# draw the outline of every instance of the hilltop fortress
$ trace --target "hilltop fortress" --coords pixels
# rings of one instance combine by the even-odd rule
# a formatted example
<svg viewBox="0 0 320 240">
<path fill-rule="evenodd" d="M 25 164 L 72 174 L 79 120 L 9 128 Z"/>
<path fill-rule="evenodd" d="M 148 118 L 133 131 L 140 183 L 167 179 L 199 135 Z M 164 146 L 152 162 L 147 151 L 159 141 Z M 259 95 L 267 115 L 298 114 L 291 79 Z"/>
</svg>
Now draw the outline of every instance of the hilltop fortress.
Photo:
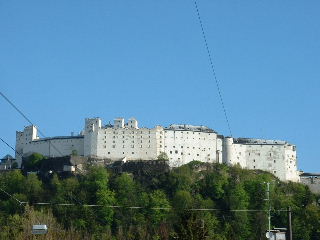
<svg viewBox="0 0 320 240">
<path fill-rule="evenodd" d="M 299 182 L 299 174 L 297 167 L 296 146 L 284 141 L 241 138 L 224 137 L 208 127 L 183 124 L 173 124 L 168 127 L 157 126 L 153 128 L 139 128 L 137 119 L 130 118 L 126 124 L 124 118 L 116 118 L 113 125 L 109 124 L 103 126 L 100 118 L 87 118 L 85 122 L 84 130 L 77 136 L 68 136 L 44 138 L 39 138 L 37 134 L 37 129 L 34 125 L 25 127 L 23 132 L 17 131 L 16 136 L 16 151 L 20 154 L 16 154 L 17 161 L 20 167 L 22 159 L 20 155 L 27 156 L 35 152 L 40 153 L 48 157 L 57 157 L 69 155 L 73 153 L 83 156 L 114 160 L 156 160 L 160 154 L 165 153 L 168 157 L 170 167 L 176 167 L 182 165 L 194 160 L 212 163 L 224 163 L 230 165 L 239 164 L 242 168 L 251 169 L 258 169 L 267 171 L 273 174 L 283 181 Z"/>
</svg>

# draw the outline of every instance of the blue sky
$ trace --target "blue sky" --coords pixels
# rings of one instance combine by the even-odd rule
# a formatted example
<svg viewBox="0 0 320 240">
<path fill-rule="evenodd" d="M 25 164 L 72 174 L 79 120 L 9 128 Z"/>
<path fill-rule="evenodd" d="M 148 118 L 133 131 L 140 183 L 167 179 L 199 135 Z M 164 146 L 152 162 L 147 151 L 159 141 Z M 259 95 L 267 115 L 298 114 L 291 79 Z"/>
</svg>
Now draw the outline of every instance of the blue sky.
<svg viewBox="0 0 320 240">
<path fill-rule="evenodd" d="M 142 126 L 151 127 L 158 124 L 166 126 L 172 123 L 185 123 L 207 125 L 225 136 L 229 133 L 210 68 L 193 2 L 184 0 L 92 1 L 85 0 L 55 1 L 8 1 L 0 0 L 0 89 L 48 136 L 69 135 L 71 131 L 78 132 L 83 128 L 84 118 L 100 116 L 106 123 L 116 117 L 136 117 Z M 230 122 L 234 137 L 249 137 L 286 140 L 297 145 L 299 168 L 305 171 L 320 172 L 318 139 L 319 135 L 320 43 L 320 2 L 316 0 L 305 1 L 291 0 L 278 1 L 274 0 L 263 1 L 251 0 L 244 1 L 198 0 L 198 4 Z M 15 145 L 15 131 L 29 124 L 4 101 L 0 99 L 1 119 L 1 137 L 11 144 Z M 0 143 L 0 156 L 13 152 L 6 146 Z"/>
</svg>

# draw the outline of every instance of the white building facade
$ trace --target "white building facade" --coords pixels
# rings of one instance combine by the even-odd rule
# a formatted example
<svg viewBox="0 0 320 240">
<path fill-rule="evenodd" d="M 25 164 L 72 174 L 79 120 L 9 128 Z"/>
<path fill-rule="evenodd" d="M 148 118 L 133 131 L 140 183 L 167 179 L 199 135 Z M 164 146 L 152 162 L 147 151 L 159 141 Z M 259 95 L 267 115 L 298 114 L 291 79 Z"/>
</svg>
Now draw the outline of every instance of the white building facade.
<svg viewBox="0 0 320 240">
<path fill-rule="evenodd" d="M 156 160 L 161 153 L 165 153 L 168 157 L 170 167 L 177 167 L 195 160 L 204 162 L 215 163 L 225 163 L 231 165 L 239 164 L 243 168 L 264 170 L 272 173 L 277 176 L 280 180 L 287 181 L 299 181 L 299 175 L 297 170 L 296 153 L 295 146 L 283 141 L 223 137 L 213 130 L 205 126 L 197 126 L 182 124 L 174 124 L 167 127 L 157 126 L 153 128 L 139 128 L 137 119 L 130 118 L 126 124 L 124 118 L 116 118 L 113 125 L 109 124 L 103 125 L 100 118 L 87 118 L 85 122 L 84 130 L 77 136 L 58 137 L 46 138 L 39 138 L 37 134 L 37 130 L 35 126 L 29 126 L 25 128 L 23 132 L 17 132 L 16 137 L 16 159 L 20 166 L 22 160 L 21 156 L 27 156 L 35 152 L 37 152 L 49 157 L 56 157 L 70 155 L 73 153 L 84 156 L 107 159 L 115 161 L 124 159 L 129 160 Z"/>
<path fill-rule="evenodd" d="M 239 164 L 242 168 L 263 170 L 272 173 L 281 180 L 300 182 L 299 173 L 297 170 L 297 163 L 296 146 L 284 141 L 274 140 L 269 140 L 245 138 L 235 138 L 225 137 L 224 140 L 223 158 L 225 163 L 229 165 L 234 165 Z"/>
</svg>

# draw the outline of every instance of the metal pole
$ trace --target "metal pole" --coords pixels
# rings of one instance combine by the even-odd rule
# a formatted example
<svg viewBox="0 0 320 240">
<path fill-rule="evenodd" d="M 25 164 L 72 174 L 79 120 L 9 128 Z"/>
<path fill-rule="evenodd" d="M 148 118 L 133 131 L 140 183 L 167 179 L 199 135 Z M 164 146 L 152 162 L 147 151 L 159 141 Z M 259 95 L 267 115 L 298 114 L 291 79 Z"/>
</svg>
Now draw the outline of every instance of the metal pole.
<svg viewBox="0 0 320 240">
<path fill-rule="evenodd" d="M 269 235 L 270 237 L 271 225 L 271 210 L 270 195 L 270 182 L 267 182 L 267 199 L 269 204 L 268 215 L 268 229 Z"/>
<path fill-rule="evenodd" d="M 290 240 L 294 239 L 292 237 L 292 228 L 291 213 L 291 208 L 289 205 L 288 210 L 288 228 L 289 236 L 289 240 Z"/>
</svg>

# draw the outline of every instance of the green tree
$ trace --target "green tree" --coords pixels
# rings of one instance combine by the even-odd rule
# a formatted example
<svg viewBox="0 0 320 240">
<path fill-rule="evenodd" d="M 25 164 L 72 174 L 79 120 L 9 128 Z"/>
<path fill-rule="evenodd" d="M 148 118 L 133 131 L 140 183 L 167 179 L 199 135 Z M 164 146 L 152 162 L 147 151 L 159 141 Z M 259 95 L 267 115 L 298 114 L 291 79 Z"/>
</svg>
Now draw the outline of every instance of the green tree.
<svg viewBox="0 0 320 240">
<path fill-rule="evenodd" d="M 25 185 L 24 190 L 25 195 L 27 196 L 31 203 L 38 201 L 42 198 L 43 192 L 42 182 L 38 179 L 37 175 L 33 173 L 34 174 L 30 174 L 26 177 L 24 185 Z"/>
<path fill-rule="evenodd" d="M 44 156 L 42 154 L 38 153 L 33 153 L 23 162 L 24 168 L 28 171 L 36 171 L 40 169 L 43 159 L 44 161 Z"/>
</svg>

